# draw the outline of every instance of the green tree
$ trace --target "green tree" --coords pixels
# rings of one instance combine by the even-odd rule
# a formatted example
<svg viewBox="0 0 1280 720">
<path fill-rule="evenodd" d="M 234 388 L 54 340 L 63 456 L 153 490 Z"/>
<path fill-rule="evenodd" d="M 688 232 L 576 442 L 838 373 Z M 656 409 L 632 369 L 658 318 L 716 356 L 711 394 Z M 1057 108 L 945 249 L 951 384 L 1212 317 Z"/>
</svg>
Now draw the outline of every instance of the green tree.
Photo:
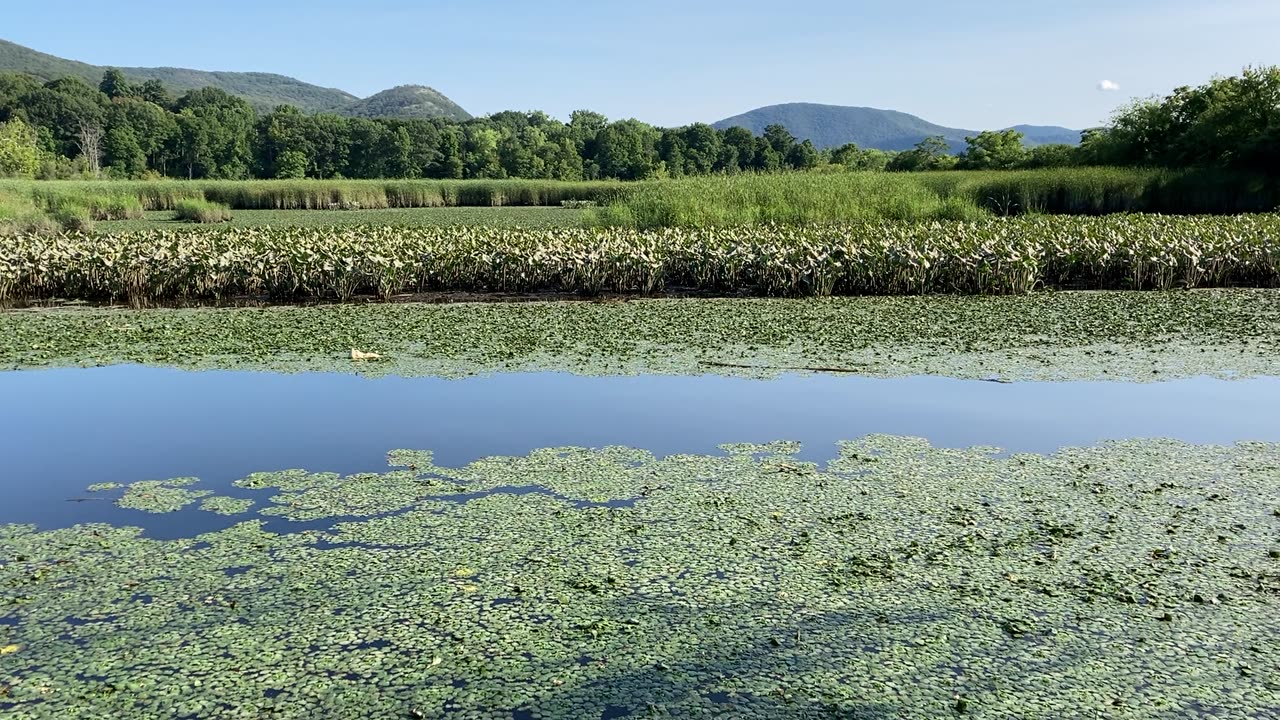
<svg viewBox="0 0 1280 720">
<path fill-rule="evenodd" d="M 205 148 L 200 165 L 202 176 L 221 179 L 240 179 L 249 176 L 254 160 L 253 147 L 257 137 L 257 115 L 248 102 L 216 88 L 209 87 L 188 92 L 177 102 L 179 113 L 187 113 L 201 121 Z"/>
<path fill-rule="evenodd" d="M 722 171 L 747 170 L 756 167 L 757 139 L 749 130 L 741 127 L 732 127 L 725 130 L 722 137 L 722 146 L 725 150 L 722 154 L 720 164 Z"/>
<path fill-rule="evenodd" d="M 602 177 L 630 180 L 646 179 L 655 176 L 658 166 L 657 146 L 661 133 L 655 128 L 637 120 L 630 119 L 611 123 L 602 131 L 598 140 L 597 159 Z"/>
<path fill-rule="evenodd" d="M 176 118 L 177 131 L 173 138 L 173 154 L 185 170 L 188 179 L 210 175 L 210 167 L 216 167 L 212 138 L 216 133 L 211 127 L 211 120 L 208 116 L 198 115 L 188 107 L 180 111 Z"/>
<path fill-rule="evenodd" d="M 150 102 L 136 97 L 122 97 L 113 101 L 108 112 L 108 134 L 110 129 L 123 126 L 129 129 L 145 158 L 146 167 L 162 172 L 166 171 L 166 163 L 169 158 L 166 151 L 177 131 L 177 123 L 173 114 Z"/>
<path fill-rule="evenodd" d="M 82 130 L 102 127 L 107 103 L 106 96 L 77 78 L 64 78 L 47 83 L 21 99 L 27 122 L 34 127 L 47 129 L 50 141 L 48 149 L 66 157 L 74 157 L 82 152 Z"/>
<path fill-rule="evenodd" d="M 955 157 L 949 154 L 950 148 L 944 137 L 940 136 L 932 136 L 926 138 L 918 143 L 910 150 L 898 154 L 889 162 L 887 169 L 893 171 L 923 171 L 947 169 L 955 166 Z"/>
<path fill-rule="evenodd" d="M 498 145 L 502 135 L 498 129 L 482 123 L 470 123 L 464 127 L 463 142 L 465 178 L 503 178 L 503 173 L 498 153 Z"/>
<path fill-rule="evenodd" d="M 40 87 L 40 83 L 29 75 L 15 73 L 0 73 L 0 123 L 17 117 L 27 122 L 27 114 L 24 104 L 24 98 L 36 92 Z"/>
<path fill-rule="evenodd" d="M 347 119 L 333 114 L 321 114 L 312 117 L 307 125 L 310 141 L 313 149 L 311 161 L 314 174 L 320 179 L 331 178 L 342 173 L 347 164 L 351 143 L 350 132 Z"/>
<path fill-rule="evenodd" d="M 1031 148 L 1023 162 L 1021 167 L 1032 168 L 1057 168 L 1073 166 L 1079 164 L 1080 150 L 1077 146 L 1066 144 L 1050 144 Z"/>
<path fill-rule="evenodd" d="M 779 157 L 784 158 L 788 157 L 794 147 L 797 143 L 797 139 L 788 131 L 786 127 L 780 124 L 771 124 L 766 127 L 764 131 L 763 138 Z"/>
<path fill-rule="evenodd" d="M 147 168 L 146 154 L 141 147 L 134 132 L 128 125 L 120 124 L 109 127 L 106 132 L 102 148 L 105 163 L 113 170 L 112 174 L 121 177 L 135 177 L 142 174 Z"/>
<path fill-rule="evenodd" d="M 135 89 L 129 82 L 123 73 L 117 69 L 111 68 L 105 71 L 99 86 L 99 91 L 112 99 L 129 96 L 135 94 Z"/>
<path fill-rule="evenodd" d="M 421 176 L 421 168 L 414 166 L 412 159 L 413 141 L 408 130 L 403 123 L 398 122 L 388 127 L 382 138 L 382 143 L 380 153 L 386 176 L 400 178 L 415 178 Z"/>
<path fill-rule="evenodd" d="M 1280 131 L 1280 66 L 1244 68 L 1239 76 L 1216 78 L 1199 87 L 1180 87 L 1164 98 L 1138 100 L 1116 112 L 1108 129 L 1085 138 L 1086 156 L 1093 163 L 1179 167 L 1223 167 L 1269 172 L 1274 170 L 1277 156 L 1276 139 Z"/>
<path fill-rule="evenodd" d="M 167 110 L 172 108 L 175 102 L 173 97 L 169 91 L 165 88 L 162 82 L 156 79 L 149 79 L 138 88 L 137 95 L 140 99 L 147 101 Z"/>
<path fill-rule="evenodd" d="M 283 178 L 305 177 L 306 171 L 311 165 L 315 150 L 312 141 L 311 119 L 294 106 L 281 105 L 258 121 L 256 162 L 260 174 L 268 177 Z M 281 158 L 285 153 L 294 153 L 289 166 L 282 175 Z M 296 158 L 299 154 L 305 159 L 303 176 L 296 175 Z"/>
<path fill-rule="evenodd" d="M 820 161 L 821 157 L 811 141 L 807 139 L 803 142 L 793 146 L 786 157 L 786 162 L 789 167 L 799 170 L 807 170 L 816 167 Z"/>
<path fill-rule="evenodd" d="M 275 172 L 275 177 L 281 179 L 300 179 L 305 177 L 312 161 L 304 152 L 297 150 L 285 150 L 276 157 L 274 162 Z"/>
<path fill-rule="evenodd" d="M 40 166 L 41 156 L 36 130 L 20 119 L 15 118 L 0 124 L 0 177 L 33 177 Z"/>
<path fill-rule="evenodd" d="M 681 132 L 687 165 L 687 172 L 694 174 L 709 174 L 717 169 L 717 164 L 721 157 L 722 143 L 720 135 L 712 126 L 704 123 L 694 123 L 684 128 Z"/>
<path fill-rule="evenodd" d="M 383 153 L 386 143 L 385 138 L 389 130 L 385 123 L 365 118 L 352 118 L 349 125 L 350 147 L 346 172 L 347 177 L 360 178 L 379 178 L 387 176 L 387 159 Z"/>
<path fill-rule="evenodd" d="M 976 136 L 966 137 L 967 149 L 959 156 L 957 166 L 962 169 L 978 170 L 987 169 L 1011 169 L 1019 166 L 1027 160 L 1028 152 L 1023 142 L 1024 138 L 1022 133 L 1012 129 L 1000 131 L 985 131 Z"/>
<path fill-rule="evenodd" d="M 856 144 L 850 143 L 833 149 L 829 153 L 829 162 L 836 165 L 840 165 L 849 170 L 860 171 L 884 171 L 892 158 L 891 154 L 885 151 L 876 149 L 861 149 Z"/>
</svg>

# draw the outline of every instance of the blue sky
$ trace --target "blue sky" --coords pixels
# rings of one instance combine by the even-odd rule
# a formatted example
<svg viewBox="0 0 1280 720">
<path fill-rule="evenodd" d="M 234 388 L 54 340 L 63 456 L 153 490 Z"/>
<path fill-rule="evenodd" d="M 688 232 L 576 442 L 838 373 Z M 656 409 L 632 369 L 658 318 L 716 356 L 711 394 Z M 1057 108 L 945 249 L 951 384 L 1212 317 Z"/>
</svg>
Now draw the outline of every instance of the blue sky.
<svg viewBox="0 0 1280 720">
<path fill-rule="evenodd" d="M 45 0 L 5 3 L 0 37 L 50 53 L 102 65 L 153 65 L 278 72 L 364 96 L 405 82 L 435 86 L 474 114 L 539 108 L 562 118 L 578 107 L 665 125 L 712 121 L 766 104 L 802 101 L 899 109 L 948 126 L 981 129 L 1027 123 L 1085 127 L 1098 124 L 1129 98 L 1160 94 L 1253 64 L 1280 64 L 1280 0 L 987 0 L 973 4 L 941 0 L 716 1 L 566 2 L 559 0 L 464 2 L 351 2 L 347 0 L 182 2 Z M 1104 80 L 1119 89 L 1099 89 Z"/>
</svg>

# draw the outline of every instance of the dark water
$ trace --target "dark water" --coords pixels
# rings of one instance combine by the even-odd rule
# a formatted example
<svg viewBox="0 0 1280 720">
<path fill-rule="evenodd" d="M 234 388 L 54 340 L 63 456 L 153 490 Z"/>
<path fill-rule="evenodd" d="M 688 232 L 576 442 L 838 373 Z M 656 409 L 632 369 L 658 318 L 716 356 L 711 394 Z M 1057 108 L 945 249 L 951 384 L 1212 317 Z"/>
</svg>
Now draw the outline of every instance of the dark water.
<svg viewBox="0 0 1280 720">
<path fill-rule="evenodd" d="M 821 461 L 833 456 L 836 441 L 876 433 L 921 436 L 940 446 L 994 445 L 1012 451 L 1051 452 L 1058 448 L 1133 437 L 1169 437 L 1197 443 L 1229 443 L 1241 440 L 1280 441 L 1280 377 L 1228 381 L 1201 378 L 1146 384 L 1092 382 L 1000 384 L 929 377 L 878 379 L 843 376 L 787 376 L 767 381 L 720 377 L 584 377 L 554 373 L 514 374 L 451 380 L 432 378 L 364 378 L 352 375 L 182 371 L 131 366 L 0 373 L 0 522 L 33 522 L 46 529 L 95 519 L 140 524 L 165 536 L 190 531 L 189 516 L 200 515 L 198 526 L 230 522 L 204 512 L 150 517 L 96 500 L 74 502 L 91 483 L 197 476 L 203 488 L 224 491 L 227 483 L 255 471 L 295 468 L 346 473 L 386 470 L 385 453 L 394 448 L 431 449 L 441 465 L 455 466 L 490 455 L 521 455 L 540 447 L 626 445 L 664 453 L 712 453 L 725 442 L 803 441 L 807 458 Z"/>
</svg>

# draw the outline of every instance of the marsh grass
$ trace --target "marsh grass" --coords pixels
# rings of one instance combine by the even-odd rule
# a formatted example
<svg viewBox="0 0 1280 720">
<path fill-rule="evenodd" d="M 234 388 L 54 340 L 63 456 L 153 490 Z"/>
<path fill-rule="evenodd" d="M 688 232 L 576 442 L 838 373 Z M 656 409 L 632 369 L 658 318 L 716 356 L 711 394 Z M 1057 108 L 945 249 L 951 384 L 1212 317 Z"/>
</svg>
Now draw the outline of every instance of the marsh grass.
<svg viewBox="0 0 1280 720">
<path fill-rule="evenodd" d="M 955 220 L 975 220 L 987 215 L 1095 215 L 1132 212 L 1175 214 L 1226 214 L 1276 211 L 1280 206 L 1280 178 L 1214 171 L 1174 171 L 1125 168 L 1066 168 L 1018 171 L 954 171 L 930 173 L 798 173 L 722 176 L 624 183 L 612 181 L 483 180 L 51 181 L 0 181 L 0 193 L 13 198 L 30 196 L 38 208 L 50 211 L 72 205 L 87 207 L 93 220 L 139 219 L 144 211 L 172 210 L 189 200 L 221 203 L 235 210 L 403 209 L 452 207 L 562 206 L 591 209 L 591 224 L 635 228 L 683 227 L 698 228 L 769 224 L 794 225 L 837 222 Z"/>
<path fill-rule="evenodd" d="M 104 195 L 133 197 L 139 202 L 139 210 L 174 210 L 181 201 L 200 200 L 222 203 L 234 209 L 289 210 L 324 210 L 343 207 L 358 207 L 363 209 L 418 208 L 460 206 L 559 206 L 561 202 L 583 200 L 607 202 L 618 196 L 627 185 L 619 182 L 571 182 L 514 179 L 510 180 L 325 180 L 182 181 L 178 180 L 142 181 L 60 181 L 56 182 L 0 181 L 0 189 L 17 194 L 31 194 L 50 202 Z"/>
<path fill-rule="evenodd" d="M 1280 208 L 1280 179 L 1226 172 L 1153 170 L 1128 168 L 1069 168 L 1019 171 L 956 171 L 929 173 L 901 173 L 785 174 L 702 178 L 639 184 L 591 216 L 597 225 L 638 228 L 727 226 L 765 223 L 794 224 L 880 220 L 973 220 L 986 215 L 1099 215 L 1119 213 L 1212 214 L 1270 212 Z"/>
<path fill-rule="evenodd" d="M 193 200 L 183 200 L 174 207 L 174 215 L 176 220 L 183 222 L 203 224 L 214 224 L 232 221 L 232 211 L 227 205 L 213 202 Z"/>
<path fill-rule="evenodd" d="M 678 227 L 702 228 L 770 224 L 792 225 L 829 222 L 951 220 L 973 220 L 985 214 L 978 206 L 958 196 L 944 197 L 909 174 L 857 173 L 830 175 L 793 173 L 774 175 L 749 175 L 688 179 L 640 184 L 607 207 L 595 210 L 591 218 L 598 225 L 641 228 Z"/>
</svg>

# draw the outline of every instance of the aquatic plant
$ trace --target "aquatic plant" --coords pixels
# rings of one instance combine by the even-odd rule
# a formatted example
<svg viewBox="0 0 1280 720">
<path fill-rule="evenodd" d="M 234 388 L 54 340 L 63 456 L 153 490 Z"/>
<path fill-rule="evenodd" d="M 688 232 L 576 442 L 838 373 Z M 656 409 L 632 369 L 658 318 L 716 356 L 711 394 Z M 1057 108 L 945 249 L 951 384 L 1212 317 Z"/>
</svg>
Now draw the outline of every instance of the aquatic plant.
<svg viewBox="0 0 1280 720">
<path fill-rule="evenodd" d="M 610 291 L 646 294 L 672 287 L 788 296 L 943 293 L 1025 293 L 1043 285 L 1166 289 L 1230 285 L 1273 286 L 1280 280 L 1280 216 L 1180 217 L 1133 216 L 998 218 L 977 222 L 883 223 L 802 227 L 768 226 L 694 230 L 557 229 L 521 230 L 472 227 L 197 228 L 183 231 L 156 230 L 112 235 L 19 235 L 0 247 L 0 302 L 46 298 L 125 299 L 135 302 L 254 295 L 284 299 L 306 296 L 346 299 L 369 293 L 387 299 L 399 293 L 433 290 L 516 291 L 549 290 L 591 294 Z"/>
<path fill-rule="evenodd" d="M 1100 292 L 1046 292 L 1023 296 L 900 296 L 788 299 L 745 298 L 521 303 L 379 303 L 279 307 L 148 309 L 71 308 L 0 312 L 0 369 L 140 363 L 198 369 L 259 369 L 286 372 L 314 371 L 383 375 L 457 377 L 482 373 L 550 370 L 595 375 L 644 374 L 723 374 L 764 378 L 787 372 L 851 372 L 867 376 L 935 375 L 979 379 L 1125 379 L 1148 381 L 1203 375 L 1226 377 L 1280 375 L 1280 291 L 1263 289 L 1217 289 L 1162 293 Z M 384 357 L 376 361 L 351 361 L 350 348 L 374 350 Z"/>
<path fill-rule="evenodd" d="M 134 529 L 98 524 L 48 531 L 0 525 L 0 711 L 6 718 L 195 717 L 309 718 L 384 717 L 564 718 L 728 715 L 747 718 L 950 717 L 1266 717 L 1280 706 L 1280 564 L 1273 556 L 1280 536 L 1280 445 L 1193 446 L 1171 441 L 1129 441 L 1042 455 L 1000 455 L 995 448 L 941 449 L 915 438 L 871 436 L 845 444 L 826 466 L 800 460 L 794 443 L 726 446 L 724 454 L 664 457 L 629 448 L 547 448 L 522 457 L 492 457 L 458 468 L 438 466 L 426 452 L 395 451 L 390 474 L 347 477 L 298 471 L 255 474 L 237 492 L 274 493 L 265 513 L 310 522 L 304 532 L 275 534 L 255 520 L 193 538 L 160 542 Z"/>
</svg>

